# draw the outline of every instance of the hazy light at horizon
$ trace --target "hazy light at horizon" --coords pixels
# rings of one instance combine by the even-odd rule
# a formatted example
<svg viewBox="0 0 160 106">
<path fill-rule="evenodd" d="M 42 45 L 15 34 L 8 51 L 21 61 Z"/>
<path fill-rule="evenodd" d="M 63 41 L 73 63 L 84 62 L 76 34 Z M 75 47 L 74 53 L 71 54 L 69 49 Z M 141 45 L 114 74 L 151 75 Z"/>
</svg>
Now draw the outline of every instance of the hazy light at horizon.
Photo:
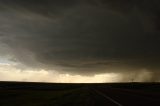
<svg viewBox="0 0 160 106">
<path fill-rule="evenodd" d="M 43 70 L 21 70 L 17 68 L 13 65 L 11 64 L 4 63 L 0 64 L 0 80 L 3 81 L 19 81 L 36 82 L 48 82 L 65 83 L 95 83 L 112 82 L 117 82 L 119 77 L 119 75 L 118 74 L 110 73 L 101 74 L 97 74 L 93 76 L 84 76 L 80 75 L 62 74 L 57 72 L 56 70 L 48 71 L 41 69 Z"/>
</svg>

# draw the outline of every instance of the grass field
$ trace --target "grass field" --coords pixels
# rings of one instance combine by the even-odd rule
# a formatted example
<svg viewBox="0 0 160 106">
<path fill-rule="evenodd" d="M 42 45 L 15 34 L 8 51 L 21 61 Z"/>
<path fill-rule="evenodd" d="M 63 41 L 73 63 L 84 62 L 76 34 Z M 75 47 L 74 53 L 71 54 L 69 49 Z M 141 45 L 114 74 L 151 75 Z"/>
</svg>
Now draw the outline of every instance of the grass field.
<svg viewBox="0 0 160 106">
<path fill-rule="evenodd" d="M 0 82 L 0 106 L 67 106 L 65 105 L 72 106 L 94 106 L 96 100 L 92 98 L 93 94 L 91 94 L 91 89 L 103 89 L 100 91 L 106 90 L 109 88 L 116 89 L 120 89 L 123 91 L 130 91 L 130 90 L 134 91 L 133 93 L 137 94 L 141 93 L 141 95 L 148 96 L 155 98 L 156 98 L 160 97 L 160 84 L 158 83 L 117 83 L 97 84 L 68 84 L 48 83 L 41 83 L 23 82 Z"/>
</svg>

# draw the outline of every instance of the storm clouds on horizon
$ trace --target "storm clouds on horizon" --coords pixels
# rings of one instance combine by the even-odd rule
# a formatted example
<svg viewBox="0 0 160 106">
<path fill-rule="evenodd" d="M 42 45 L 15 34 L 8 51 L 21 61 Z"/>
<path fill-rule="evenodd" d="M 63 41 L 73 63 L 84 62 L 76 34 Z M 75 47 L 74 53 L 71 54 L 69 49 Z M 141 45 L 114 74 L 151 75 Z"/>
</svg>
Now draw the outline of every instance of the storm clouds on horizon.
<svg viewBox="0 0 160 106">
<path fill-rule="evenodd" d="M 93 76 L 98 74 L 109 73 L 116 73 L 124 75 L 121 81 L 126 81 L 131 77 L 140 78 L 139 74 L 144 74 L 144 79 L 147 75 L 147 81 L 160 81 L 159 74 L 160 76 L 160 4 L 160 0 L 86 0 L 22 0 L 0 0 L 0 57 L 17 64 L 17 68 L 25 71 L 25 69 L 40 70 L 42 69 L 51 71 L 56 70 L 60 73 L 67 73 L 71 75 Z"/>
</svg>

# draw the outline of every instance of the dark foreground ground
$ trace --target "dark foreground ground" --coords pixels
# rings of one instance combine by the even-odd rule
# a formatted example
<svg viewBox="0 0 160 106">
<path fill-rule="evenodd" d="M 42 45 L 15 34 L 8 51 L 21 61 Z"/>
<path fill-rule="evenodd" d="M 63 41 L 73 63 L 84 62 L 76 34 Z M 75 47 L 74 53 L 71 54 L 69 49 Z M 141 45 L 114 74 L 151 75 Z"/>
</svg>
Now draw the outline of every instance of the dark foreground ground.
<svg viewBox="0 0 160 106">
<path fill-rule="evenodd" d="M 67 84 L 37 83 L 15 82 L 0 82 L 0 106 L 160 106 L 160 83 L 117 83 L 97 84 Z"/>
</svg>

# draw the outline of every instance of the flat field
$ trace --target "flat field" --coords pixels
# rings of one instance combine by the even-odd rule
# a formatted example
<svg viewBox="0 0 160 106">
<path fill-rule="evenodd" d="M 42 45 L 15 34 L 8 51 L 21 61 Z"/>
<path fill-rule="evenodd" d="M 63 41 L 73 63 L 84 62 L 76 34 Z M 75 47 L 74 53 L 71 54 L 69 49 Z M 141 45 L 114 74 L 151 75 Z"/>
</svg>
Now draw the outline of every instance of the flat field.
<svg viewBox="0 0 160 106">
<path fill-rule="evenodd" d="M 23 82 L 0 82 L 0 106 L 160 106 L 160 83 L 101 83 L 89 84 L 91 83 L 83 84 L 74 84 L 70 83 L 66 84 L 62 83 L 45 83 Z"/>
</svg>

